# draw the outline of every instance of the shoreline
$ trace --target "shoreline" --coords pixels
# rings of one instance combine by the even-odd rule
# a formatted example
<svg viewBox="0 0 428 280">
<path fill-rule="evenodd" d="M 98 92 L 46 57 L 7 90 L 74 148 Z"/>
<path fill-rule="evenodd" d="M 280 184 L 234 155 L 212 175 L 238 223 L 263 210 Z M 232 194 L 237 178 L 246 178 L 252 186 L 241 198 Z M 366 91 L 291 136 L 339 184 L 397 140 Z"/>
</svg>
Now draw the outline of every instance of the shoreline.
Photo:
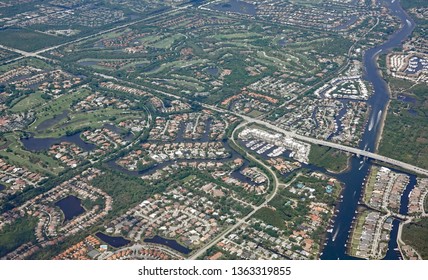
<svg viewBox="0 0 428 280">
<path fill-rule="evenodd" d="M 346 187 L 345 183 L 344 183 L 339 180 L 338 181 L 340 184 L 341 188 L 337 201 L 335 204 L 332 215 L 329 219 L 328 223 L 326 227 L 326 231 L 323 233 L 320 244 L 320 251 L 318 254 L 318 259 L 320 259 L 323 254 L 324 249 L 328 242 L 330 238 L 334 233 L 332 232 L 327 231 L 329 230 L 333 230 L 336 222 L 337 214 L 339 211 L 339 207 L 343 201 L 342 197 Z"/>
<path fill-rule="evenodd" d="M 379 55 L 378 54 L 375 58 L 377 67 L 378 67 L 378 71 L 380 75 L 385 82 L 387 86 L 387 90 L 388 100 L 386 104 L 385 105 L 384 111 L 381 118 L 380 123 L 379 129 L 376 137 L 375 142 L 374 152 L 378 152 L 380 144 L 383 138 L 383 133 L 388 113 L 391 101 L 392 95 L 390 85 L 387 80 L 386 80 L 383 72 L 379 66 L 378 59 L 379 59 Z"/>
<path fill-rule="evenodd" d="M 333 174 L 338 175 L 342 173 L 344 173 L 350 170 L 351 170 L 351 158 L 354 156 L 351 154 L 349 154 L 349 156 L 347 160 L 346 166 L 342 169 L 338 171 L 334 171 L 327 168 L 326 167 L 326 171 L 328 171 L 328 172 Z"/>
</svg>

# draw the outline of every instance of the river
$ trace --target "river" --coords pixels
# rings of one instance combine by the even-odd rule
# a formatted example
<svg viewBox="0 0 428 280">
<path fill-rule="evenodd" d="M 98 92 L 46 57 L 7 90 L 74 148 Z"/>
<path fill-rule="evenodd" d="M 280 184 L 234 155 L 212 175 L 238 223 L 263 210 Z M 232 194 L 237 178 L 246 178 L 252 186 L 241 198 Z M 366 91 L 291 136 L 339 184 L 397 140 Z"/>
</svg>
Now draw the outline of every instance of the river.
<svg viewBox="0 0 428 280">
<path fill-rule="evenodd" d="M 375 152 L 378 138 L 381 132 L 381 124 L 387 110 L 386 106 L 389 100 L 388 86 L 380 74 L 376 61 L 376 57 L 380 54 L 385 54 L 395 47 L 400 47 L 402 43 L 412 32 L 415 26 L 414 22 L 405 12 L 401 7 L 399 1 L 387 0 L 382 0 L 390 9 L 390 13 L 401 20 L 401 27 L 384 43 L 368 50 L 364 54 L 363 61 L 365 72 L 363 78 L 373 85 L 374 93 L 368 101 L 371 108 L 368 124 L 365 129 L 359 148 Z M 320 259 L 358 259 L 348 255 L 346 246 L 364 184 L 371 165 L 371 161 L 356 157 L 352 157 L 350 161 L 350 169 L 343 173 L 334 176 L 346 185 L 342 193 L 343 198 L 337 208 L 336 217 L 333 224 L 334 242 L 333 239 L 333 234 L 329 234 Z M 392 220 L 393 229 L 390 235 L 391 237 L 385 259 L 397 259 L 402 258 L 397 250 L 397 239 L 399 221 Z M 163 163 L 143 172 L 136 172 L 128 171 L 116 165 L 114 161 L 110 161 L 109 166 L 120 171 L 136 176 L 147 174 L 164 166 L 172 164 L 170 162 Z M 401 200 L 402 204 L 400 209 L 400 213 L 404 213 L 407 209 L 408 200 L 407 196 L 413 187 L 415 179 L 413 176 L 411 182 L 407 187 Z M 183 128 L 182 126 L 176 141 L 185 141 L 182 137 Z M 217 6 L 218 9 L 230 9 L 234 7 L 227 6 Z M 314 166 L 305 166 L 306 168 L 324 171 Z M 248 12 L 253 12 L 247 6 L 239 9 L 244 9 Z M 208 141 L 208 137 L 204 135 L 201 141 Z M 233 151 L 231 158 L 235 158 L 237 156 Z M 239 0 L 231 3 L 236 3 L 243 4 Z M 193 141 L 186 139 L 187 143 Z M 331 177 L 333 174 L 326 172 Z M 236 173 L 231 175 L 240 176 Z"/>
<path fill-rule="evenodd" d="M 365 68 L 364 79 L 371 83 L 374 89 L 374 93 L 368 102 L 371 107 L 369 119 L 373 125 L 367 125 L 361 142 L 359 147 L 366 150 L 375 151 L 377 139 L 379 138 L 381 131 L 381 123 L 383 118 L 386 113 L 386 107 L 389 100 L 389 94 L 387 84 L 380 74 L 376 61 L 376 57 L 380 54 L 388 53 L 393 47 L 400 47 L 402 43 L 412 32 L 415 26 L 414 22 L 401 7 L 399 1 L 387 0 L 382 1 L 388 6 L 390 13 L 401 20 L 401 26 L 387 41 L 380 45 L 370 49 L 364 53 L 363 62 Z M 362 159 L 354 157 L 351 160 L 351 166 L 350 170 L 337 176 L 346 186 L 343 192 L 343 200 L 338 207 L 337 217 L 334 222 L 333 232 L 335 235 L 334 242 L 331 234 L 329 237 L 322 253 L 321 259 L 356 259 L 346 254 L 346 245 L 355 213 L 365 180 L 371 164 L 369 160 L 361 162 Z M 398 228 L 398 220 L 393 221 L 393 229 L 391 233 L 391 239 L 385 259 L 398 259 L 402 256 L 396 251 L 397 245 L 396 239 Z M 407 202 L 404 198 L 402 208 L 407 208 Z M 408 187 L 407 191 L 411 191 Z"/>
</svg>

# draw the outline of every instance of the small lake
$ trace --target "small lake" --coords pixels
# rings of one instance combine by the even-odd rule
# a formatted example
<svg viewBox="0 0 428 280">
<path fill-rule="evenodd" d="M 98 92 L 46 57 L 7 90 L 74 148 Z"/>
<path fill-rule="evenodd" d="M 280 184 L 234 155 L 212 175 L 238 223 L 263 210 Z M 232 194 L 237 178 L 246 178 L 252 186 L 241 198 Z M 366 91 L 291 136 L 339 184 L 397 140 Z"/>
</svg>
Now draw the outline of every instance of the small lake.
<svg viewBox="0 0 428 280">
<path fill-rule="evenodd" d="M 76 197 L 71 195 L 55 203 L 55 206 L 59 207 L 63 213 L 64 215 L 64 220 L 67 221 L 71 220 L 75 217 L 85 212 L 85 210 L 81 205 L 81 201 L 80 199 Z"/>
<path fill-rule="evenodd" d="M 117 248 L 122 247 L 130 243 L 130 241 L 122 237 L 118 236 L 118 237 L 106 235 L 106 234 L 99 232 L 95 234 L 98 238 L 107 243 L 111 246 Z"/>
<path fill-rule="evenodd" d="M 219 72 L 219 69 L 216 67 L 210 67 L 206 69 L 207 73 L 212 76 L 218 76 Z"/>
<path fill-rule="evenodd" d="M 5 188 L 5 186 L 1 184 L 0 185 L 0 191 L 4 190 Z"/>
<path fill-rule="evenodd" d="M 287 43 L 288 42 L 284 39 L 279 39 L 281 40 L 278 40 L 277 44 L 282 47 L 285 47 Z"/>
<path fill-rule="evenodd" d="M 50 119 L 46 120 L 42 122 L 37 126 L 36 131 L 39 132 L 43 131 L 49 128 L 57 123 L 68 116 L 68 110 L 64 110 L 61 114 L 57 115 L 54 117 Z"/>
<path fill-rule="evenodd" d="M 211 7 L 215 10 L 226 12 L 231 12 L 245 14 L 255 16 L 257 12 L 256 6 L 253 4 L 242 1 L 236 0 L 231 0 L 227 3 L 223 3 L 217 4 Z"/>
<path fill-rule="evenodd" d="M 144 242 L 151 243 L 159 244 L 164 245 L 181 253 L 186 255 L 190 253 L 192 250 L 181 245 L 177 242 L 174 240 L 166 239 L 157 235 L 152 238 L 148 238 L 144 239 Z"/>
<path fill-rule="evenodd" d="M 53 145 L 58 144 L 62 142 L 70 142 L 75 144 L 79 147 L 85 151 L 90 151 L 96 148 L 94 144 L 87 143 L 80 138 L 81 133 L 77 133 L 70 136 L 64 136 L 57 138 L 36 138 L 32 137 L 28 138 L 22 138 L 21 141 L 26 149 L 32 151 L 38 152 L 47 150 Z"/>
<path fill-rule="evenodd" d="M 415 103 L 417 102 L 416 98 L 406 95 L 398 95 L 397 98 L 397 100 L 401 101 L 405 103 L 417 104 Z"/>
<path fill-rule="evenodd" d="M 122 135 L 123 134 L 127 131 L 123 129 L 116 126 L 112 124 L 104 124 L 103 127 L 117 134 L 121 135 L 121 136 L 124 140 L 129 141 L 131 141 L 133 139 L 134 135 L 131 133 L 130 132 L 123 136 Z"/>
</svg>

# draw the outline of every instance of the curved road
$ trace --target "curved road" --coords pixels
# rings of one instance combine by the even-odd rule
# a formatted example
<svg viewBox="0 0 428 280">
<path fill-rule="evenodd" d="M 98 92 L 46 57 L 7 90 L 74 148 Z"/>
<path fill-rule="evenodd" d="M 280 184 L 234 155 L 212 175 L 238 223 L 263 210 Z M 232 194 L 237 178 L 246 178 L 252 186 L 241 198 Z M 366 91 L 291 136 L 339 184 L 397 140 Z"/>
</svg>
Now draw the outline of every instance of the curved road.
<svg viewBox="0 0 428 280">
<path fill-rule="evenodd" d="M 207 244 L 200 249 L 194 254 L 187 259 L 193 260 L 198 258 L 204 254 L 208 248 L 212 247 L 230 233 L 242 225 L 248 219 L 252 216 L 259 210 L 267 205 L 273 198 L 277 194 L 279 183 L 278 177 L 276 176 L 275 172 L 272 171 L 270 167 L 265 164 L 251 155 L 247 151 L 246 155 L 247 157 L 261 165 L 265 168 L 270 172 L 274 179 L 273 186 L 273 191 L 267 196 L 265 201 L 261 205 L 257 206 L 248 214 L 242 218 L 237 220 L 237 222 Z M 240 146 L 236 142 L 234 137 L 237 130 L 244 126 L 248 124 L 247 122 L 243 122 L 235 128 L 232 134 L 231 140 L 236 146 Z"/>
</svg>

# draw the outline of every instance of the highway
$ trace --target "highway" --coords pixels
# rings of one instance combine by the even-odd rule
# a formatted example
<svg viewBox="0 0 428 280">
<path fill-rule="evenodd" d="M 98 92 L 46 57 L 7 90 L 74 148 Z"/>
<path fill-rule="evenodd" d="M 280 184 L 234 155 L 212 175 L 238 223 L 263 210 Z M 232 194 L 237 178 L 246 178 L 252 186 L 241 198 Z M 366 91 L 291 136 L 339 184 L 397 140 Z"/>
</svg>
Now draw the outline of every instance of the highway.
<svg viewBox="0 0 428 280">
<path fill-rule="evenodd" d="M 399 167 L 417 174 L 428 176 L 428 170 L 406 163 L 367 151 L 331 142 L 297 134 L 292 131 L 288 131 L 281 128 L 268 122 L 246 116 L 227 110 L 203 103 L 199 103 L 201 106 L 218 112 L 232 114 L 240 117 L 246 121 L 259 124 L 284 135 L 309 143 L 319 145 L 336 149 L 372 159 Z M 39 54 L 74 43 L 83 41 L 94 37 L 103 34 L 145 21 L 156 17 L 163 16 L 191 7 L 191 5 L 187 5 L 185 6 L 170 10 L 163 13 L 142 19 L 119 26 L 106 30 L 62 44 L 33 52 L 28 52 L 0 45 L 0 48 L 6 49 L 22 55 L 22 57 L 11 59 L 15 61 L 23 57 L 35 57 L 46 60 L 50 59 Z M 114 77 L 102 75 L 98 73 L 93 73 L 96 75 L 103 76 L 104 78 L 111 79 L 128 84 L 136 86 L 168 96 L 178 99 L 183 99 L 182 97 L 164 92 L 159 90 L 144 87 L 131 82 L 123 81 Z"/>
<path fill-rule="evenodd" d="M 70 41 L 57 45 L 32 52 L 29 52 L 1 45 L 0 44 L 0 48 L 14 52 L 20 54 L 21 56 L 13 58 L 9 60 L 2 63 L 3 64 L 8 64 L 22 59 L 28 57 L 34 57 L 52 62 L 55 62 L 55 60 L 46 57 L 41 55 L 41 54 L 72 44 L 84 41 L 93 38 L 97 37 L 97 36 L 115 31 L 143 22 L 173 13 L 186 9 L 193 5 L 189 4 L 181 7 L 179 7 L 147 17 L 121 25 L 105 30 L 103 30 L 97 33 L 89 35 Z"/>
<path fill-rule="evenodd" d="M 7 63 L 9 63 L 20 59 L 24 57 L 36 57 L 36 58 L 49 61 L 54 62 L 54 60 L 40 55 L 34 52 L 29 52 L 21 50 L 15 48 L 9 47 L 2 45 L 0 45 L 0 48 L 13 52 L 20 54 L 22 56 L 14 58 L 6 62 Z"/>
<path fill-rule="evenodd" d="M 387 163 L 421 175 L 428 176 L 428 170 L 403 162 L 384 156 L 357 148 L 351 147 L 336 143 L 331 142 L 297 134 L 295 132 L 286 130 L 265 121 L 247 116 L 228 110 L 220 108 L 219 107 L 199 102 L 194 102 L 205 108 L 222 113 L 235 115 L 250 123 L 255 123 L 287 136 L 309 143 L 337 149 L 343 151 L 359 156 L 365 157 Z M 111 76 L 107 76 L 99 73 L 93 73 L 96 75 L 132 86 L 141 88 L 148 91 L 164 95 L 176 99 L 183 99 L 185 98 L 169 93 L 163 92 L 163 91 L 142 86 L 132 82 L 122 80 Z M 188 102 L 190 100 L 184 100 Z"/>
</svg>

